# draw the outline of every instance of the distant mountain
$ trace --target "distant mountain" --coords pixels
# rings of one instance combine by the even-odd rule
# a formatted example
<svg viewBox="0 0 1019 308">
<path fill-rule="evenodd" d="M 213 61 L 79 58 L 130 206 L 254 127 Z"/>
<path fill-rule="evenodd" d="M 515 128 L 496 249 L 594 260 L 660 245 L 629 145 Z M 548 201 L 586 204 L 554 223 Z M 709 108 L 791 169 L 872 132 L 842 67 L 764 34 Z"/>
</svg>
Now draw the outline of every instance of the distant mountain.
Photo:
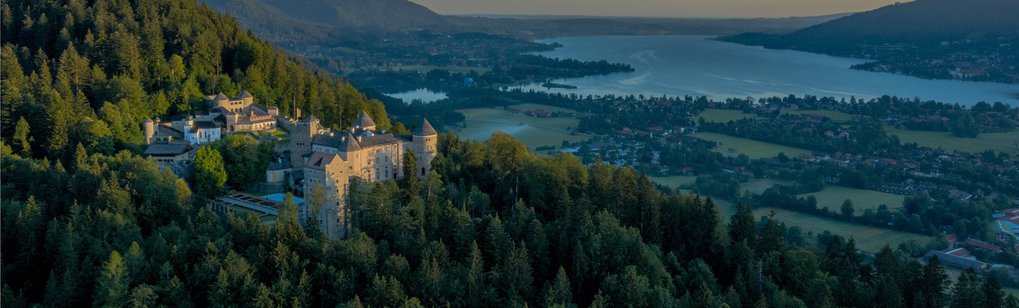
<svg viewBox="0 0 1019 308">
<path fill-rule="evenodd" d="M 313 39 L 323 39 L 336 36 L 344 32 L 382 32 L 424 28 L 442 28 L 448 25 L 446 18 L 424 7 L 405 0 L 200 0 L 218 11 L 235 17 L 247 27 L 274 41 L 286 41 L 294 38 Z"/>
<path fill-rule="evenodd" d="M 1019 44 L 1019 0 L 918 0 L 911 2 L 894 4 L 871 11 L 854 14 L 783 35 L 756 33 L 747 33 L 722 38 L 722 40 L 771 48 L 792 49 L 836 55 L 868 58 L 883 62 L 865 69 L 896 72 L 932 78 L 953 78 L 1002 81 L 1017 80 L 1016 62 Z M 973 71 L 986 72 L 975 76 L 958 71 Z"/>
<path fill-rule="evenodd" d="M 597 35 L 650 35 L 683 34 L 728 35 L 749 31 L 768 33 L 786 33 L 844 16 L 844 14 L 807 17 L 732 19 L 609 17 L 559 16 L 472 16 L 440 15 L 425 7 L 406 0 L 201 0 L 216 10 L 235 17 L 248 28 L 276 43 L 313 44 L 342 41 L 358 42 L 367 37 L 378 38 L 381 33 L 423 29 L 435 32 L 479 32 L 508 35 L 526 39 L 562 36 Z"/>
</svg>

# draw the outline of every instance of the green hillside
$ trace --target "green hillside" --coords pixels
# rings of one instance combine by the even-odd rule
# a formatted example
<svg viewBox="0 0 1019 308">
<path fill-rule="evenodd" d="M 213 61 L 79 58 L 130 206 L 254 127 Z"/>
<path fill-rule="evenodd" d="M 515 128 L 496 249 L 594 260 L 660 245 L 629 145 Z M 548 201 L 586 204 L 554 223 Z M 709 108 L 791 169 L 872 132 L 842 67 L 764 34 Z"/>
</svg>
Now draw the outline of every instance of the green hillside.
<svg viewBox="0 0 1019 308">
<path fill-rule="evenodd" d="M 367 100 L 355 88 L 326 74 L 309 70 L 301 63 L 244 30 L 232 18 L 219 15 L 197 1 L 94 1 L 71 0 L 65 4 L 52 1 L 2 1 L 2 87 L 4 103 L 1 115 L 4 140 L 8 145 L 20 143 L 13 140 L 18 120 L 24 118 L 33 155 L 66 161 L 80 142 L 91 152 L 111 154 L 119 149 L 133 149 L 142 143 L 141 123 L 144 118 L 185 114 L 204 109 L 204 95 L 220 92 L 233 95 L 246 88 L 262 104 L 279 107 L 282 113 L 289 114 L 294 102 L 301 109 L 312 112 L 328 124 L 348 123 L 362 110 L 369 110 L 373 117 L 389 124 L 381 102 Z"/>
</svg>

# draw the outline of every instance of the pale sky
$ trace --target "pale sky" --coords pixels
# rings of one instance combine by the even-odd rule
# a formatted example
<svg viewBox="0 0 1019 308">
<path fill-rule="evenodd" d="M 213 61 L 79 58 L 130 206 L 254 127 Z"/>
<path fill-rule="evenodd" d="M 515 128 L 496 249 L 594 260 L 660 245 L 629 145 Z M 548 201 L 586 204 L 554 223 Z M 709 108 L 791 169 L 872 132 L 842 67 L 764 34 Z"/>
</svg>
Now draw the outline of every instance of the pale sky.
<svg viewBox="0 0 1019 308">
<path fill-rule="evenodd" d="M 692 17 L 772 17 L 811 16 L 870 10 L 896 2 L 909 2 L 904 0 L 715 0 L 410 0 L 416 3 L 423 5 L 441 14 L 507 14 L 552 15 L 621 16 Z"/>
</svg>

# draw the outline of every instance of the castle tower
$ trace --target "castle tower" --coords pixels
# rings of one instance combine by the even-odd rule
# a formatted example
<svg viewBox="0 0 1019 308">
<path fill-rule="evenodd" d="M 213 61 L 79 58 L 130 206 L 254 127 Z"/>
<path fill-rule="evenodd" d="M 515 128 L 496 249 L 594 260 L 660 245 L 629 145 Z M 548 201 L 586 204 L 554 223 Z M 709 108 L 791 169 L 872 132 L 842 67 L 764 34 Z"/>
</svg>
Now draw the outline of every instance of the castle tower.
<svg viewBox="0 0 1019 308">
<path fill-rule="evenodd" d="M 155 134 L 155 125 L 153 120 L 148 118 L 146 118 L 143 123 L 144 134 L 145 138 L 145 143 L 148 144 L 152 144 L 153 139 Z"/>
<path fill-rule="evenodd" d="M 314 135 L 318 132 L 320 123 L 318 119 L 311 115 L 309 118 L 297 121 L 290 133 L 291 165 L 294 166 L 300 166 L 304 165 L 304 160 L 303 156 L 311 152 Z"/>
<path fill-rule="evenodd" d="M 226 110 L 230 110 L 229 103 L 229 99 L 221 92 L 220 92 L 214 97 L 213 102 L 213 106 L 210 107 L 213 108 L 217 108 L 222 107 L 228 109 Z"/>
<path fill-rule="evenodd" d="M 376 124 L 366 112 L 362 111 L 357 118 L 353 124 L 352 130 L 356 131 L 360 129 L 372 131 L 376 130 Z"/>
<path fill-rule="evenodd" d="M 346 195 L 349 188 L 349 177 L 346 163 L 336 154 L 332 153 L 314 152 L 304 166 L 305 178 L 303 189 L 306 200 L 310 200 L 316 185 L 321 187 L 323 194 L 323 204 L 314 204 L 318 206 L 317 217 L 323 232 L 332 238 L 342 238 L 347 236 L 350 224 L 350 215 L 346 200 Z M 305 208 L 301 215 L 301 220 L 307 220 L 312 208 Z M 311 203 L 305 205 L 311 207 Z"/>
<path fill-rule="evenodd" d="M 242 108 L 246 108 L 252 105 L 253 103 L 253 95 L 251 95 L 248 91 L 244 90 L 240 93 L 240 94 L 238 98 L 241 100 L 243 105 Z"/>
<path fill-rule="evenodd" d="M 431 162 L 437 154 L 437 143 L 438 135 L 436 131 L 426 119 L 423 119 L 421 125 L 416 129 L 412 135 L 414 152 L 418 160 L 417 164 L 418 170 L 415 170 L 415 175 L 421 177 L 425 176 L 431 171 Z"/>
</svg>

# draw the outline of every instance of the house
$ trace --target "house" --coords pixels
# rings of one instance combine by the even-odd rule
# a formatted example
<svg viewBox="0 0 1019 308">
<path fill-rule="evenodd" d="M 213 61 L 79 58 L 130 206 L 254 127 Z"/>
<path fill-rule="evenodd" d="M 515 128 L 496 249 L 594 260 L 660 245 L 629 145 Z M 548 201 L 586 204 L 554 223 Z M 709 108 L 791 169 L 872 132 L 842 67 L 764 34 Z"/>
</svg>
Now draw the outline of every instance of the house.
<svg viewBox="0 0 1019 308">
<path fill-rule="evenodd" d="M 966 245 L 974 248 L 992 252 L 997 253 L 1004 251 L 996 245 L 986 242 L 978 240 L 973 238 L 970 238 L 962 242 Z"/>
<path fill-rule="evenodd" d="M 925 262 L 936 256 L 941 264 L 947 266 L 962 269 L 967 269 L 982 270 L 988 268 L 987 264 L 978 260 L 973 256 L 964 248 L 956 248 L 939 251 L 930 251 L 921 258 Z"/>
</svg>

